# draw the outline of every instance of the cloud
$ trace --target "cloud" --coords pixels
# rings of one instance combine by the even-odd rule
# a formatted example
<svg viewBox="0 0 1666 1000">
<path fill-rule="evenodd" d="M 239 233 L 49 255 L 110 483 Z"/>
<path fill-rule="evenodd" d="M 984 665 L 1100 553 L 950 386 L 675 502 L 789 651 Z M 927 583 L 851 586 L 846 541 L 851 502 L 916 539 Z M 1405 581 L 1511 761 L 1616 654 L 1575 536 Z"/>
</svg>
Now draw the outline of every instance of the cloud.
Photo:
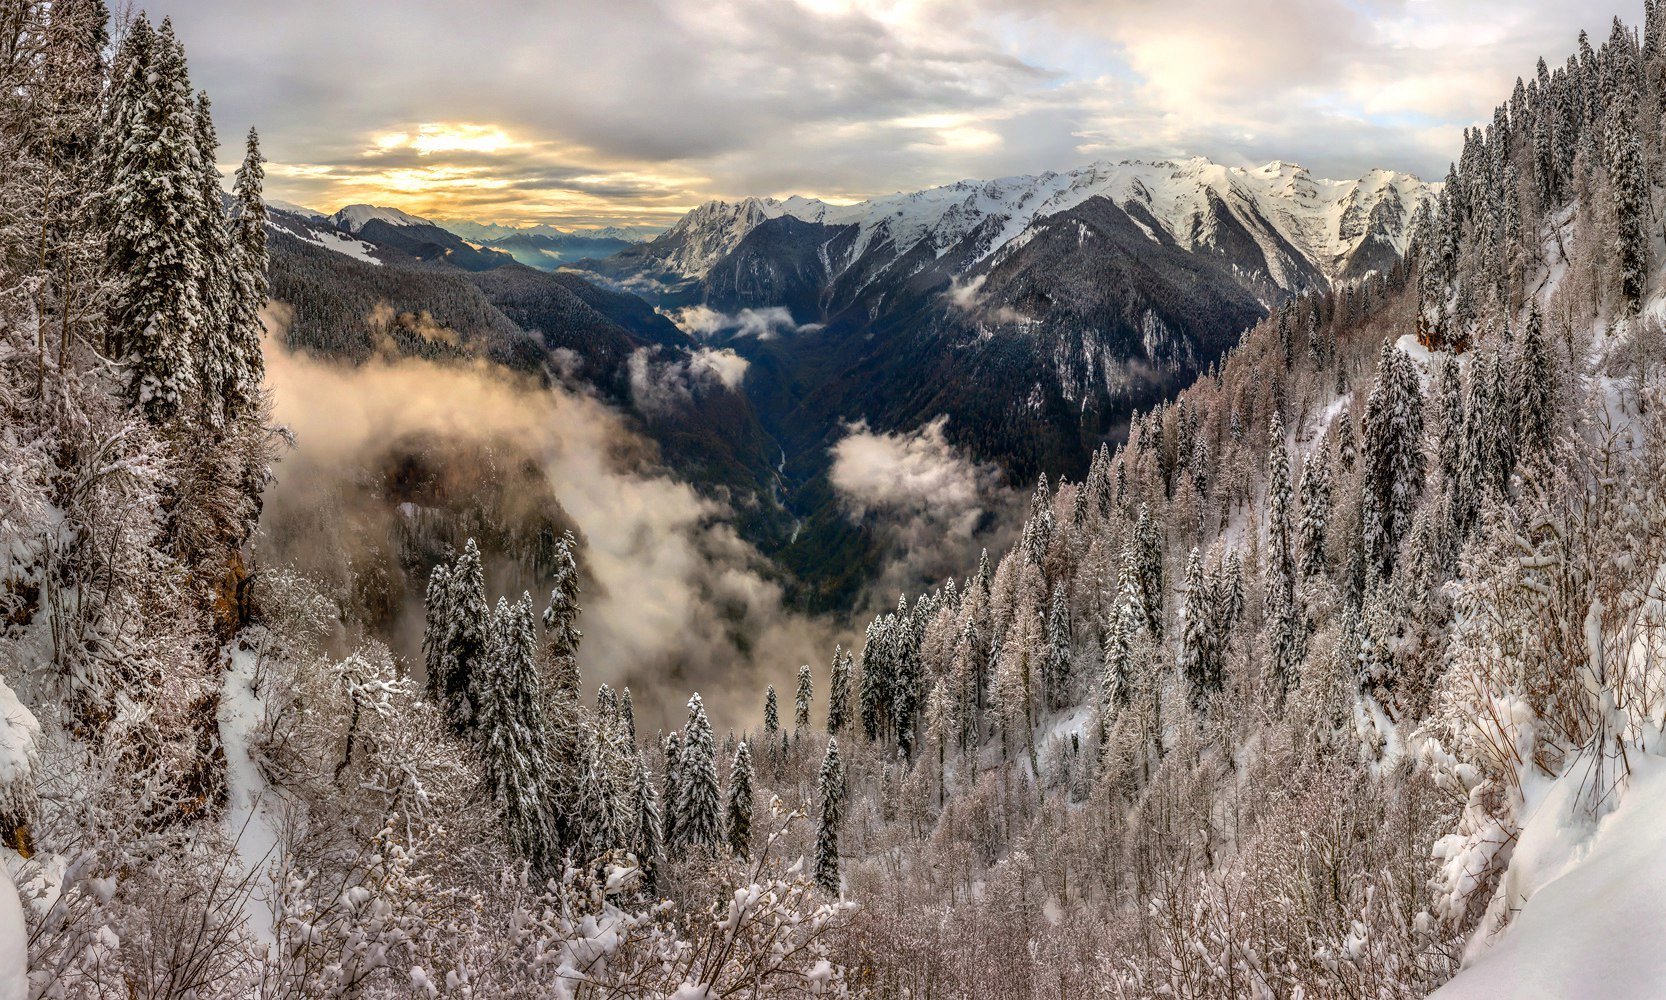
<svg viewBox="0 0 1666 1000">
<path fill-rule="evenodd" d="M 771 339 L 783 332 L 812 332 L 821 329 L 821 324 L 798 324 L 787 308 L 779 306 L 741 309 L 738 313 L 724 313 L 702 304 L 664 313 L 667 317 L 692 336 L 701 339 L 710 339 L 724 333 L 735 338 L 748 337 L 763 340 Z"/>
<path fill-rule="evenodd" d="M 631 433 L 617 413 L 594 399 L 538 386 L 486 366 L 444 366 L 424 361 L 376 359 L 354 370 L 269 348 L 267 366 L 278 419 L 293 429 L 298 447 L 281 462 L 267 497 L 267 525 L 332 517 L 330 483 L 359 483 L 390 442 L 421 436 L 477 444 L 505 442 L 527 454 L 585 538 L 584 560 L 591 573 L 583 597 L 581 668 L 590 691 L 599 683 L 631 687 L 642 726 L 681 725 L 682 707 L 691 691 L 701 691 L 720 726 L 756 726 L 766 683 L 785 690 L 801 662 L 824 666 L 836 641 L 850 641 L 832 622 L 788 612 L 766 561 L 734 531 L 728 511 L 644 460 L 654 449 Z M 312 542 L 302 532 L 266 539 L 263 562 L 282 565 Z M 417 659 L 421 614 L 413 599 L 395 636 L 405 657 Z M 687 364 L 721 384 L 736 368 L 724 352 L 712 352 Z M 517 592 L 528 585 L 538 600 L 542 582 L 498 578 L 493 585 Z"/>
<path fill-rule="evenodd" d="M 327 210 L 347 201 L 394 202 L 422 214 L 568 226 L 623 222 L 663 224 L 707 198 L 799 193 L 845 200 L 975 178 L 1066 168 L 1097 158 L 1202 154 L 1231 164 L 1295 159 L 1322 176 L 1353 176 L 1379 165 L 1438 176 L 1457 151 L 1463 127 L 1483 120 L 1542 53 L 1559 65 L 1582 27 L 1605 39 L 1609 11 L 1578 0 L 1477 0 L 1462 4 L 1365 0 L 939 0 L 571 0 L 558 18 L 538 17 L 510 0 L 353 5 L 350 23 L 333 0 L 233 5 L 216 0 L 161 0 L 150 12 L 171 15 L 189 50 L 194 82 L 212 93 L 222 136 L 261 126 L 274 195 Z M 1628 0 L 1619 13 L 1636 24 L 1642 5 Z"/>
<path fill-rule="evenodd" d="M 750 363 L 730 349 L 701 348 L 687 355 L 663 360 L 650 347 L 636 349 L 629 359 L 628 368 L 632 399 L 644 412 L 657 415 L 672 414 L 685 404 L 692 402 L 696 394 L 720 389 L 732 392 L 739 391 Z"/>
<path fill-rule="evenodd" d="M 962 455 L 946 438 L 947 416 L 943 415 L 909 433 L 875 433 L 863 422 L 847 426 L 843 437 L 833 445 L 829 480 L 853 522 L 877 524 L 900 555 L 873 589 L 877 596 L 913 589 L 924 583 L 939 583 L 947 574 L 962 573 L 975 561 L 979 547 L 1001 548 L 1015 498 L 1003 485 L 1001 474 L 994 466 L 979 464 Z"/>
</svg>

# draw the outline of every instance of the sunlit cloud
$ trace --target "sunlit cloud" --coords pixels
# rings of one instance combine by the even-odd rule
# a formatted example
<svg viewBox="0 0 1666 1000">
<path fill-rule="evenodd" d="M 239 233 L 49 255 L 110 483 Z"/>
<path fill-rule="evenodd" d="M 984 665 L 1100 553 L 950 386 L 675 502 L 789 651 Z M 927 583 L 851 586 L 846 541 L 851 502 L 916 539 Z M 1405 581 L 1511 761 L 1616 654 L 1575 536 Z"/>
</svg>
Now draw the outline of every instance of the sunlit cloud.
<svg viewBox="0 0 1666 1000">
<path fill-rule="evenodd" d="M 207 0 L 150 0 L 153 16 L 171 15 L 191 54 L 194 82 L 213 93 L 222 136 L 256 123 L 265 137 L 274 196 L 328 210 L 350 200 L 389 201 L 416 213 L 518 223 L 663 225 L 706 198 L 802 194 L 843 201 L 970 178 L 1070 168 L 1094 159 L 1204 155 L 1234 165 L 1291 159 L 1326 177 L 1356 176 L 1377 165 L 1442 176 L 1467 126 L 1483 121 L 1541 54 L 1560 65 L 1581 27 L 1604 39 L 1611 14 L 1639 23 L 1642 0 L 1597 9 L 1584 0 L 1469 0 L 1465 4 L 1393 0 L 869 0 L 570 0 L 555 18 L 534 16 L 513 0 L 420 0 L 358 5 L 345 31 L 335 0 L 249 5 Z"/>
</svg>

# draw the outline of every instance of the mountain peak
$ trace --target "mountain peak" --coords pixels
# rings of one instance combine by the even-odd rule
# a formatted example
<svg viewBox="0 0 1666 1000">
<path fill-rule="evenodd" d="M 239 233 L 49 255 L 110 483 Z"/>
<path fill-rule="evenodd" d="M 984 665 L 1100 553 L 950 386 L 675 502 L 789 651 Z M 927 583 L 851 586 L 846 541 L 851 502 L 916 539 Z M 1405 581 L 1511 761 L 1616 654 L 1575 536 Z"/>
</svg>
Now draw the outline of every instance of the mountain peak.
<svg viewBox="0 0 1666 1000">
<path fill-rule="evenodd" d="M 357 234 L 372 221 L 380 221 L 395 226 L 431 226 L 435 223 L 391 207 L 374 206 L 366 204 L 354 204 L 342 208 L 330 217 L 330 222 L 346 232 Z"/>
</svg>

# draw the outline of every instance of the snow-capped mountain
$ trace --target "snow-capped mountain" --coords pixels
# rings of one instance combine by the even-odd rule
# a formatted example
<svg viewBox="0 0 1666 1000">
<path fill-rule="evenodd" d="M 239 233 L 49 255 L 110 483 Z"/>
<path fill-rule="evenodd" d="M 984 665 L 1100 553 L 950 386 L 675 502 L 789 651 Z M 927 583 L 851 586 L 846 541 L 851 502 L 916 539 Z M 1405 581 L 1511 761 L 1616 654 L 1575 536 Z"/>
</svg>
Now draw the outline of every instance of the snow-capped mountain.
<svg viewBox="0 0 1666 1000">
<path fill-rule="evenodd" d="M 328 218 L 331 223 L 349 234 L 357 234 L 373 221 L 401 227 L 424 226 L 437 226 L 433 222 L 410 214 L 396 208 L 373 206 L 365 204 L 355 204 L 344 207 Z"/>
<path fill-rule="evenodd" d="M 1227 167 L 1199 157 L 1180 161 L 1097 163 L 1077 170 L 958 183 L 841 206 L 809 197 L 749 198 L 733 203 L 715 201 L 699 206 L 643 249 L 642 263 L 685 278 L 702 279 L 761 225 L 781 218 L 854 231 L 827 266 L 834 275 L 878 250 L 895 259 L 924 246 L 936 258 L 958 249 L 968 267 L 1024 239 L 1036 224 L 1098 196 L 1135 211 L 1185 250 L 1213 247 L 1223 214 L 1247 231 L 1262 250 L 1268 276 L 1286 292 L 1306 285 L 1308 264 L 1329 280 L 1355 277 L 1404 249 L 1412 213 L 1436 188 L 1408 174 L 1375 169 L 1360 179 L 1341 181 L 1314 178 L 1304 167 L 1277 161 L 1255 168 Z"/>
</svg>

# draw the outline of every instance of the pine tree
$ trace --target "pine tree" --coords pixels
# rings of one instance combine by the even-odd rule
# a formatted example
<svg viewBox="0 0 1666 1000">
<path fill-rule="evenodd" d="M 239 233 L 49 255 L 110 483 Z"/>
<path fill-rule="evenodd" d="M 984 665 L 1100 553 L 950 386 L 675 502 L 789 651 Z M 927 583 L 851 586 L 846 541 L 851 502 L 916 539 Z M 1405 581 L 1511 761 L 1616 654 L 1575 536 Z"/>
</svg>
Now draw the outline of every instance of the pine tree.
<svg viewBox="0 0 1666 1000">
<path fill-rule="evenodd" d="M 800 731 L 807 729 L 810 722 L 810 706 L 813 696 L 813 686 L 811 668 L 807 663 L 799 667 L 797 688 L 795 696 L 795 711 L 794 722 L 795 730 Z"/>
<path fill-rule="evenodd" d="M 1063 581 L 1054 586 L 1047 628 L 1047 646 L 1042 668 L 1042 681 L 1045 703 L 1049 710 L 1057 711 L 1067 704 L 1072 668 L 1072 630 Z"/>
<path fill-rule="evenodd" d="M 1544 335 L 1542 319 L 1535 303 L 1531 309 L 1518 360 L 1516 375 L 1517 425 L 1523 458 L 1542 458 L 1548 455 L 1554 437 L 1555 415 L 1555 375 Z"/>
<path fill-rule="evenodd" d="M 773 685 L 768 685 L 766 692 L 763 725 L 767 736 L 772 737 L 780 730 L 778 710 L 778 701 L 776 692 Z"/>
<path fill-rule="evenodd" d="M 250 413 L 258 400 L 265 369 L 260 337 L 263 331 L 261 313 L 267 301 L 268 287 L 267 215 L 263 197 L 264 169 L 257 131 L 249 129 L 245 158 L 234 178 L 234 201 L 229 251 L 231 283 L 227 313 L 227 377 L 223 387 L 223 402 L 228 418 L 236 419 Z"/>
<path fill-rule="evenodd" d="M 1303 577 L 1317 577 L 1325 571 L 1325 546 L 1329 524 L 1331 501 L 1330 465 L 1327 453 L 1321 450 L 1304 469 L 1301 483 L 1300 564 Z"/>
<path fill-rule="evenodd" d="M 1186 681 L 1194 710 L 1202 712 L 1213 692 L 1212 666 L 1216 641 L 1215 629 L 1219 615 L 1215 605 L 1217 596 L 1205 578 L 1199 550 L 1194 546 L 1188 557 L 1184 586 L 1184 603 L 1179 666 Z"/>
<path fill-rule="evenodd" d="M 849 710 L 851 661 L 848 653 L 844 652 L 841 647 L 836 646 L 831 672 L 828 710 L 827 731 L 834 736 L 843 733 L 847 724 L 847 715 Z"/>
<path fill-rule="evenodd" d="M 634 749 L 637 740 L 632 697 L 629 687 L 627 686 L 621 690 L 619 713 L 622 730 Z"/>
<path fill-rule="evenodd" d="M 830 894 L 838 895 L 841 884 L 838 836 L 842 816 L 844 793 L 843 767 L 839 756 L 836 738 L 830 738 L 827 753 L 819 773 L 818 788 L 820 807 L 814 873 L 815 882 Z"/>
<path fill-rule="evenodd" d="M 1621 105 L 1609 114 L 1605 134 L 1605 157 L 1618 229 L 1617 256 L 1623 309 L 1629 314 L 1640 306 L 1647 291 L 1649 238 L 1645 225 L 1650 209 L 1648 201 L 1648 180 L 1637 124 L 1637 96 L 1628 89 L 1621 100 Z"/>
<path fill-rule="evenodd" d="M 557 694 L 569 697 L 576 702 L 581 691 L 577 662 L 577 651 L 583 635 L 575 626 L 581 610 L 578 604 L 579 586 L 577 566 L 573 554 L 577 544 L 570 531 L 565 531 L 556 548 L 552 589 L 548 606 L 543 615 L 545 630 L 545 655 L 554 679 Z"/>
<path fill-rule="evenodd" d="M 680 732 L 674 731 L 667 737 L 664 748 L 665 764 L 664 788 L 662 798 L 664 805 L 663 844 L 674 849 L 683 845 L 682 814 L 684 798 L 681 779 L 682 769 L 682 738 Z"/>
<path fill-rule="evenodd" d="M 200 281 L 205 266 L 196 241 L 201 169 L 194 109 L 183 51 L 168 20 L 154 33 L 142 16 L 135 21 L 123 46 L 122 77 L 115 90 L 112 117 L 103 134 L 109 183 L 107 260 L 115 278 L 109 336 L 112 352 L 127 359 L 131 374 L 129 395 L 153 422 L 166 423 L 178 416 L 198 391 L 195 361 L 201 316 Z"/>
<path fill-rule="evenodd" d="M 1163 621 L 1164 603 L 1163 564 L 1160 533 L 1147 505 L 1141 505 L 1135 531 L 1134 568 L 1135 578 L 1139 586 L 1141 599 L 1139 609 L 1143 616 L 1143 624 L 1155 643 L 1161 643 L 1163 636 Z"/>
<path fill-rule="evenodd" d="M 1385 342 L 1381 352 L 1376 383 L 1369 399 L 1364 422 L 1366 514 L 1364 537 L 1369 566 L 1385 579 L 1392 574 L 1400 543 L 1408 530 L 1423 485 L 1422 398 L 1414 363 L 1391 342 Z"/>
<path fill-rule="evenodd" d="M 536 642 L 530 594 L 512 607 L 500 597 L 492 622 L 490 654 L 477 675 L 476 693 L 478 707 L 474 733 L 489 787 L 503 811 L 508 840 L 514 849 L 541 870 L 548 870 L 553 861 L 549 853 L 557 838 L 544 777 L 549 748 L 540 681 L 535 659 Z"/>
<path fill-rule="evenodd" d="M 654 890 L 658 865 L 662 856 L 661 823 L 658 804 L 652 779 L 639 754 L 635 761 L 635 778 L 633 788 L 635 811 L 631 849 L 644 873 L 644 886 L 650 893 Z"/>
<path fill-rule="evenodd" d="M 890 643 L 885 621 L 877 617 L 868 626 L 862 653 L 862 681 L 860 691 L 860 714 L 864 733 L 870 741 L 879 739 L 891 715 L 891 674 L 888 654 Z"/>
<path fill-rule="evenodd" d="M 689 701 L 689 717 L 684 732 L 684 742 L 678 763 L 680 803 L 676 846 L 703 847 L 715 851 L 723 841 L 723 823 L 714 757 L 713 735 L 700 695 L 694 694 Z"/>
<path fill-rule="evenodd" d="M 454 613 L 451 607 L 450 567 L 442 562 L 432 570 L 425 594 L 425 621 L 423 645 L 426 679 L 430 692 L 436 694 L 436 700 L 443 704 L 437 695 L 446 689 L 450 672 L 448 635 Z"/>
<path fill-rule="evenodd" d="M 462 553 L 442 579 L 437 597 L 443 594 L 442 611 L 430 613 L 445 620 L 436 630 L 439 652 L 433 657 L 428 683 L 436 703 L 442 706 L 455 731 L 462 734 L 471 730 L 475 724 L 477 688 L 480 682 L 475 676 L 487 659 L 490 648 L 490 613 L 486 598 L 480 554 L 474 539 L 469 537 Z M 429 591 L 436 591 L 433 581 Z"/>
<path fill-rule="evenodd" d="M 200 313 L 196 348 L 197 374 L 203 418 L 208 425 L 219 428 L 227 418 L 227 397 L 236 362 L 231 345 L 231 299 L 234 280 L 232 248 L 221 190 L 221 176 L 216 165 L 218 143 L 207 93 L 198 92 L 193 116 L 198 168 L 197 201 L 191 227 L 202 265 L 197 276 Z"/>
<path fill-rule="evenodd" d="M 1302 614 L 1297 602 L 1294 536 L 1291 513 L 1292 491 L 1289 458 L 1282 425 L 1275 411 L 1271 419 L 1269 431 L 1270 452 L 1268 470 L 1266 567 L 1264 596 L 1271 640 L 1271 675 L 1274 703 L 1281 706 L 1299 667 Z"/>
<path fill-rule="evenodd" d="M 753 806 L 753 766 L 748 742 L 743 740 L 736 749 L 731 769 L 727 799 L 727 825 L 728 843 L 737 858 L 744 860 L 749 857 L 751 838 L 751 821 Z"/>
</svg>

